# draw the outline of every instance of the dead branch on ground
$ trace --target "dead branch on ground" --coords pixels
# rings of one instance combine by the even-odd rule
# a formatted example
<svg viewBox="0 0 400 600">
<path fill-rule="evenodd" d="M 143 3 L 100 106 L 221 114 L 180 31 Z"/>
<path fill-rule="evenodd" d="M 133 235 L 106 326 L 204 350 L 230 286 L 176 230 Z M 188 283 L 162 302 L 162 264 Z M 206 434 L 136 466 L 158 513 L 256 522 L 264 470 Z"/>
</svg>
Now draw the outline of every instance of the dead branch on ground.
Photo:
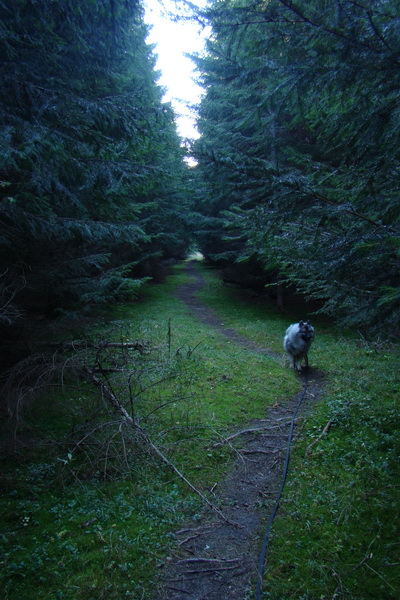
<svg viewBox="0 0 400 600">
<path fill-rule="evenodd" d="M 243 430 L 240 431 L 235 433 L 220 441 L 213 444 L 213 447 L 217 447 L 221 445 L 234 439 L 239 436 L 248 434 L 253 433 L 264 432 L 269 431 L 267 430 L 271 428 L 264 427 L 260 427 L 262 428 L 251 428 Z M 282 436 L 280 435 L 268 434 L 267 437 L 276 437 L 280 438 Z"/>
<path fill-rule="evenodd" d="M 229 559 L 223 558 L 219 559 L 211 558 L 196 557 L 196 558 L 181 559 L 175 564 L 189 564 L 198 562 L 217 563 L 234 563 L 239 561 L 242 559 L 238 558 Z"/>
<path fill-rule="evenodd" d="M 149 350 L 149 343 L 145 341 L 123 342 L 109 342 L 105 341 L 97 343 L 91 342 L 87 340 L 70 340 L 72 341 L 54 342 L 42 342 L 38 345 L 46 347 L 55 348 L 64 351 L 71 350 L 94 349 L 102 350 L 107 348 L 128 349 L 136 350 L 142 354 Z"/>
<path fill-rule="evenodd" d="M 120 414 L 124 423 L 131 427 L 137 435 L 152 452 L 155 455 L 165 464 L 195 493 L 215 512 L 227 523 L 237 525 L 236 523 L 232 523 L 213 503 L 208 500 L 206 496 L 191 483 L 154 443 L 148 434 L 131 416 L 107 384 L 95 374 L 94 370 L 86 366 L 82 369 L 91 381 L 98 387 L 102 395 L 112 407 L 115 410 Z"/>
<path fill-rule="evenodd" d="M 329 430 L 331 426 L 333 421 L 329 420 L 322 432 L 307 448 L 304 456 L 308 456 L 311 450 L 321 439 L 324 435 L 326 435 Z"/>
</svg>

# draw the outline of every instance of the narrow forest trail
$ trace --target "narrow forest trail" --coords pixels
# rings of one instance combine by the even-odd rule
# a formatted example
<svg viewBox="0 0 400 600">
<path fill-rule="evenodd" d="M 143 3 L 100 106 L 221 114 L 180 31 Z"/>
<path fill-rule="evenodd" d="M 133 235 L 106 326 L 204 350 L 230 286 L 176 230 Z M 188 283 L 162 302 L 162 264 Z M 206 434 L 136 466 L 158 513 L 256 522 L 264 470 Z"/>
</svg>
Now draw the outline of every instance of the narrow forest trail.
<svg viewBox="0 0 400 600">
<path fill-rule="evenodd" d="M 250 430 L 237 437 L 241 443 L 237 461 L 227 478 L 215 487 L 212 500 L 228 520 L 223 522 L 212 509 L 206 511 L 201 521 L 194 528 L 193 523 L 176 532 L 176 549 L 165 573 L 164 588 L 164 600 L 243 600 L 252 596 L 251 591 L 255 589 L 263 528 L 275 503 L 281 480 L 291 419 L 303 390 L 293 397 L 268 409 L 264 418 L 247 423 L 243 430 Z M 187 272 L 191 277 L 191 281 L 178 289 L 177 295 L 200 321 L 213 328 L 231 342 L 245 348 L 250 353 L 263 354 L 280 361 L 283 356 L 267 348 L 263 348 L 223 324 L 221 317 L 197 298 L 196 294 L 204 285 L 203 276 L 196 267 L 196 263 L 192 262 L 187 264 Z M 323 386 L 322 374 L 310 369 L 308 386 L 302 409 L 304 414 L 308 403 L 322 394 Z"/>
</svg>

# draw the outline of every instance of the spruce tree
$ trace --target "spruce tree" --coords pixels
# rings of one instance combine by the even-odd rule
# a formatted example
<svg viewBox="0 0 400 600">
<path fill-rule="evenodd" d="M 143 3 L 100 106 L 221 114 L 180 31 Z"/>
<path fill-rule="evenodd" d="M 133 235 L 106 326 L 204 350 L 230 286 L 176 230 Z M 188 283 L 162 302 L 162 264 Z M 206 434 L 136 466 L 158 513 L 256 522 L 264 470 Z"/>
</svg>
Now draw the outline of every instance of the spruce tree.
<svg viewBox="0 0 400 600">
<path fill-rule="evenodd" d="M 230 253 L 233 260 L 244 261 L 254 257 L 268 270 L 276 271 L 309 297 L 318 298 L 323 304 L 323 310 L 340 318 L 343 322 L 367 329 L 392 330 L 400 311 L 398 280 L 399 216 L 400 205 L 397 190 L 399 111 L 398 103 L 400 38 L 398 30 L 398 7 L 396 2 L 320 2 L 273 0 L 267 3 L 242 0 L 238 2 L 216 2 L 205 12 L 213 28 L 207 57 L 198 60 L 206 93 L 199 111 L 199 121 L 203 135 L 196 148 L 199 162 L 199 172 L 208 182 L 202 201 L 205 217 L 212 216 L 215 227 L 213 254 L 217 257 Z"/>
<path fill-rule="evenodd" d="M 80 310 L 89 304 L 133 297 L 137 289 L 151 272 L 141 266 L 183 252 L 187 242 L 186 223 L 181 236 L 177 222 L 173 232 L 171 222 L 180 202 L 185 211 L 185 168 L 172 110 L 162 102 L 163 90 L 158 86 L 152 49 L 146 44 L 147 29 L 143 21 L 143 6 L 136 0 L 52 0 L 6 0 L 0 4 L 2 62 L 0 96 L 1 141 L 0 162 L 0 206 L 2 301 L 0 309 L 5 325 L 30 312 L 55 315 L 72 308 Z"/>
</svg>

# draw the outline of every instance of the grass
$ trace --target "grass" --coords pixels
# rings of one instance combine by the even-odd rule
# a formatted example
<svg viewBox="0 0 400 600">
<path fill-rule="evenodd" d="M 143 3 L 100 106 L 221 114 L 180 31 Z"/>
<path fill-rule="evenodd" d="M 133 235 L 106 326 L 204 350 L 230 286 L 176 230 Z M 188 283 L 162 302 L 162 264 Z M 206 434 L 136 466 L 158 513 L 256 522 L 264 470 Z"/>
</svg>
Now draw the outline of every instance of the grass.
<svg viewBox="0 0 400 600">
<path fill-rule="evenodd" d="M 366 343 L 359 335 L 341 333 L 324 320 L 312 319 L 317 331 L 317 337 L 310 354 L 311 364 L 326 375 L 325 391 L 321 400 L 309 407 L 300 438 L 293 449 L 289 477 L 279 515 L 274 524 L 265 571 L 264 599 L 279 600 L 283 598 L 308 600 L 342 598 L 357 600 L 394 599 L 400 596 L 399 573 L 399 472 L 400 437 L 398 427 L 400 386 L 399 347 L 390 343 L 376 342 Z M 238 303 L 235 292 L 230 292 L 232 300 L 227 302 L 222 299 L 217 283 L 211 276 L 207 292 L 208 302 L 219 312 L 226 322 L 251 339 L 277 350 L 282 338 L 282 318 L 258 301 Z M 300 318 L 289 314 L 287 324 Z M 329 422 L 327 434 L 320 437 Z"/>
<path fill-rule="evenodd" d="M 114 415 L 105 410 L 99 394 L 85 382 L 69 387 L 68 377 L 63 391 L 48 392 L 26 409 L 18 436 L 27 447 L 15 459 L 6 458 L 3 481 L 5 493 L 1 501 L 2 585 L 7 599 L 44 598 L 92 599 L 129 597 L 137 599 L 156 593 L 159 567 L 168 559 L 173 533 L 183 521 L 197 520 L 202 507 L 200 501 L 181 481 L 142 449 L 139 444 L 119 435 Z M 293 393 L 299 385 L 281 365 L 256 354 L 251 356 L 193 318 L 184 304 L 174 297 L 174 290 L 188 279 L 179 266 L 165 284 L 149 286 L 141 302 L 115 307 L 104 312 L 98 323 L 85 333 L 90 339 L 145 340 L 153 350 L 142 357 L 136 353 L 131 359 L 135 376 L 132 383 L 135 414 L 141 418 L 141 424 L 165 453 L 200 490 L 206 492 L 224 475 L 234 458 L 227 447 L 213 448 L 211 443 L 250 420 L 264 415 L 266 406 Z M 118 375 L 109 375 L 112 388 L 123 403 L 130 409 L 126 380 Z M 103 427 L 76 448 L 76 440 L 85 437 L 85 421 Z M 117 458 L 124 450 L 128 456 L 127 464 Z M 104 356 L 104 364 L 110 364 L 111 356 Z"/>
<path fill-rule="evenodd" d="M 96 391 L 82 381 L 80 385 L 46 394 L 27 408 L 19 435 L 24 445 L 16 458 L 5 457 L 1 507 L 2 587 L 7 600 L 48 599 L 88 600 L 157 597 L 158 579 L 172 546 L 173 532 L 184 522 L 196 522 L 202 509 L 199 498 L 125 432 L 121 432 Z M 345 598 L 354 600 L 393 599 L 399 597 L 398 568 L 398 448 L 398 346 L 366 343 L 357 336 L 343 335 L 325 321 L 312 318 L 318 334 L 310 356 L 312 365 L 325 373 L 326 385 L 322 399 L 308 404 L 301 434 L 293 450 L 288 482 L 268 551 L 263 600 Z M 142 301 L 108 309 L 91 329 L 91 339 L 145 340 L 153 350 L 149 354 L 129 356 L 134 373 L 129 397 L 126 379 L 117 374 L 110 375 L 110 385 L 129 411 L 133 408 L 150 437 L 196 486 L 206 493 L 228 470 L 233 459 L 227 448 L 213 448 L 211 442 L 265 414 L 266 408 L 300 390 L 300 382 L 286 365 L 281 346 L 286 326 L 299 315 L 282 316 L 260 299 L 247 300 L 219 283 L 213 271 L 202 266 L 207 285 L 200 295 L 229 325 L 248 338 L 283 354 L 280 361 L 243 350 L 191 316 L 186 306 L 175 298 L 174 290 L 188 279 L 179 265 L 164 284 L 149 286 Z M 94 416 L 102 427 L 77 449 L 74 444 Z M 332 424 L 324 437 L 318 438 L 329 420 Z"/>
<path fill-rule="evenodd" d="M 399 594 L 399 465 L 398 460 L 400 445 L 398 426 L 399 375 L 394 367 L 399 359 L 398 348 L 372 348 L 349 339 L 335 342 L 336 353 L 331 350 L 330 335 L 326 335 L 321 349 L 326 348 L 326 356 L 319 354 L 318 362 L 329 376 L 329 385 L 323 399 L 310 413 L 304 428 L 302 438 L 296 446 L 292 463 L 290 479 L 282 512 L 274 530 L 267 579 L 268 598 L 349 598 L 361 600 L 398 598 Z M 308 455 L 306 450 L 319 436 L 329 421 L 332 427 L 312 448 Z"/>
</svg>

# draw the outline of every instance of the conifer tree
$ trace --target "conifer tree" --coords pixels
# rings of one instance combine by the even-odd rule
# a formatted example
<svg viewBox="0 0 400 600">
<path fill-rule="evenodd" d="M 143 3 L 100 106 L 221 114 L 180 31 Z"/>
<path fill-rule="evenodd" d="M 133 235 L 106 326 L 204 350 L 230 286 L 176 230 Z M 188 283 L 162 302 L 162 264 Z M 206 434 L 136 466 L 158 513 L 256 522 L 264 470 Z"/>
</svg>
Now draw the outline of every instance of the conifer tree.
<svg viewBox="0 0 400 600">
<path fill-rule="evenodd" d="M 48 313 L 131 297 L 151 270 L 142 268 L 143 264 L 182 254 L 187 242 L 186 224 L 173 219 L 179 204 L 185 209 L 185 172 L 183 158 L 171 108 L 162 102 L 162 89 L 157 85 L 152 50 L 146 43 L 147 30 L 144 24 L 142 4 L 137 0 L 35 0 L 5 0 L 0 6 L 2 64 L 0 94 L 1 145 L 0 156 L 0 237 L 1 314 L 6 325 L 30 310 Z"/>
<path fill-rule="evenodd" d="M 400 311 L 400 294 L 398 285 L 400 204 L 397 191 L 399 108 L 398 98 L 400 46 L 398 2 L 370 0 L 362 3 L 272 0 L 268 3 L 240 0 L 234 3 L 222 1 L 213 3 L 206 14 L 213 28 L 207 57 L 198 60 L 206 93 L 199 111 L 199 123 L 203 135 L 196 147 L 200 176 L 206 178 L 207 187 L 201 201 L 204 215 L 214 227 L 213 256 L 241 261 L 256 257 L 266 270 L 278 268 L 280 274 L 306 294 L 323 302 L 323 310 L 359 327 L 392 330 Z"/>
</svg>

